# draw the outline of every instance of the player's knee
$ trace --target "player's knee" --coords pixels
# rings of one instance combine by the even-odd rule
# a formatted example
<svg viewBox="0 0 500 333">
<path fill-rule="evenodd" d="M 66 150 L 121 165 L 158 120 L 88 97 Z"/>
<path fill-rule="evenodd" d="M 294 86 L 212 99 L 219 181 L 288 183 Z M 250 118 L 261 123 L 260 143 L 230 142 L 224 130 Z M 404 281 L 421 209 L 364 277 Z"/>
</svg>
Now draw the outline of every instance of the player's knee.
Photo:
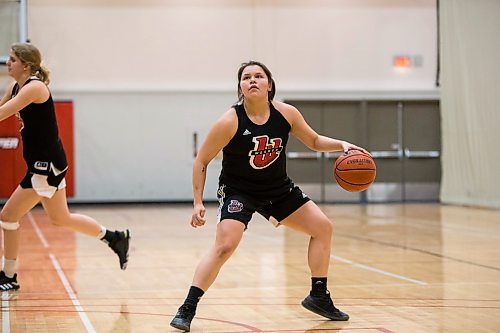
<svg viewBox="0 0 500 333">
<path fill-rule="evenodd" d="M 330 238 L 333 233 L 333 225 L 331 221 L 327 219 L 323 222 L 323 227 L 324 233 L 330 236 Z"/>
<path fill-rule="evenodd" d="M 217 245 L 216 248 L 216 253 L 217 257 L 224 259 L 227 259 L 235 250 L 237 245 L 230 242 L 224 242 L 222 243 Z"/>
<path fill-rule="evenodd" d="M 0 227 L 5 230 L 17 230 L 19 227 L 19 223 L 18 221 L 19 217 L 12 214 L 4 207 L 0 213 Z"/>
<path fill-rule="evenodd" d="M 333 223 L 329 220 L 327 219 L 324 223 L 325 232 L 329 234 L 330 236 L 333 232 Z"/>
<path fill-rule="evenodd" d="M 320 237 L 331 238 L 333 231 L 333 226 L 330 220 L 326 218 L 325 219 L 321 219 L 317 221 L 317 225 L 314 229 L 315 233 L 314 231 L 313 237 Z"/>
<path fill-rule="evenodd" d="M 1 221 L 0 219 L 0 227 L 5 230 L 9 231 L 13 231 L 18 229 L 20 226 L 19 222 L 13 222 Z"/>
<path fill-rule="evenodd" d="M 4 209 L 1 210 L 0 215 L 0 221 L 9 221 L 16 220 L 18 219 L 13 218 L 12 214 L 9 214 L 8 210 L 4 208 Z"/>
</svg>

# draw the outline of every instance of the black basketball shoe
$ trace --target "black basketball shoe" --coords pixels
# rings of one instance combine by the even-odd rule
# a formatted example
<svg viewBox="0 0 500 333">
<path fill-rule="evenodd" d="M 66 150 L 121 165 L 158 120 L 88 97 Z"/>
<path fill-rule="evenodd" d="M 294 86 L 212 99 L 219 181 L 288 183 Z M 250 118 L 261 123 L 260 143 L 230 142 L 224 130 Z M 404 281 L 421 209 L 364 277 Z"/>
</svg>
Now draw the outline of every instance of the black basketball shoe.
<svg viewBox="0 0 500 333">
<path fill-rule="evenodd" d="M 345 321 L 349 320 L 349 315 L 341 311 L 335 307 L 328 291 L 325 295 L 321 296 L 316 296 L 308 295 L 302 302 L 302 306 L 310 311 L 319 315 L 325 317 L 334 321 Z"/>
<path fill-rule="evenodd" d="M 189 332 L 192 319 L 194 318 L 196 311 L 196 307 L 193 306 L 188 304 L 183 304 L 178 310 L 177 314 L 175 316 L 171 322 L 170 325 L 175 328 Z"/>
<path fill-rule="evenodd" d="M 0 291 L 3 291 L 16 290 L 20 288 L 19 282 L 18 284 L 17 280 L 17 273 L 11 278 L 10 278 L 6 276 L 4 271 L 0 271 Z"/>
<path fill-rule="evenodd" d="M 111 242 L 107 245 L 118 255 L 121 269 L 125 270 L 127 267 L 129 252 L 130 234 L 129 228 L 124 231 L 115 231 L 115 236 Z"/>
</svg>

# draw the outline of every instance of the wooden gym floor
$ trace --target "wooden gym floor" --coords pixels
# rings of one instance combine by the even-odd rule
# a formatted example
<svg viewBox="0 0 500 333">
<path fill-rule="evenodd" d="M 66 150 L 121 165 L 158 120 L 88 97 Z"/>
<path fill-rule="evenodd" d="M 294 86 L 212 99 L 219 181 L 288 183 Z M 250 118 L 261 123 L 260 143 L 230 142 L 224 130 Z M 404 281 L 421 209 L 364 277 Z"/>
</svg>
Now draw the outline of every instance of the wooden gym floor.
<svg viewBox="0 0 500 333">
<path fill-rule="evenodd" d="M 275 229 L 262 218 L 254 217 L 238 250 L 224 267 L 218 279 L 202 300 L 192 326 L 192 332 L 242 333 L 247 332 L 383 332 L 500 332 L 500 211 L 433 204 L 379 204 L 375 205 L 321 205 L 334 222 L 334 235 L 329 287 L 337 306 L 352 316 L 349 322 L 331 322 L 311 313 L 301 307 L 300 302 L 307 295 L 310 285 L 306 256 L 308 237 L 282 227 Z M 73 206 L 72 211 L 91 215 L 110 228 L 132 228 L 132 242 L 129 266 L 126 271 L 120 271 L 116 256 L 102 242 L 50 225 L 42 209 L 36 208 L 22 220 L 22 239 L 19 276 L 21 288 L 18 292 L 2 295 L 2 332 L 104 332 L 126 333 L 131 332 L 179 332 L 169 326 L 169 322 L 186 295 L 196 265 L 212 243 L 214 238 L 216 205 L 207 206 L 209 221 L 204 228 L 194 230 L 187 224 L 192 210 L 190 205 L 103 205 L 97 206 Z"/>
</svg>

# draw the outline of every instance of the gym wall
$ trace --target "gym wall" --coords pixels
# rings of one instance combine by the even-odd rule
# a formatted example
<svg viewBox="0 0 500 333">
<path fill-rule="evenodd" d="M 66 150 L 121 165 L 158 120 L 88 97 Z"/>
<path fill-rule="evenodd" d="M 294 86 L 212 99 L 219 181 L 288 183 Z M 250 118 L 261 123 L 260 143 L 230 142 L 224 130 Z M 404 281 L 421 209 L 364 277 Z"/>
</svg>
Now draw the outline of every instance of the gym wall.
<svg viewBox="0 0 500 333">
<path fill-rule="evenodd" d="M 415 99 L 440 96 L 435 84 L 437 63 L 436 0 L 275 0 L 146 0 L 142 1 L 82 0 L 69 1 L 53 0 L 30 0 L 28 6 L 28 34 L 31 41 L 41 49 L 46 64 L 52 71 L 51 87 L 55 99 L 74 101 L 75 159 L 75 202 L 158 201 L 191 201 L 191 169 L 194 153 L 194 132 L 200 145 L 211 124 L 236 101 L 236 73 L 240 63 L 252 59 L 263 61 L 272 71 L 277 83 L 277 99 L 321 100 L 411 97 Z M 205 198 L 214 199 L 220 161 L 216 160 L 210 165 Z M 393 68 L 394 55 L 405 55 L 419 60 L 419 64 L 403 70 Z M 2 72 L 0 83 L 5 87 L 10 79 Z"/>
</svg>

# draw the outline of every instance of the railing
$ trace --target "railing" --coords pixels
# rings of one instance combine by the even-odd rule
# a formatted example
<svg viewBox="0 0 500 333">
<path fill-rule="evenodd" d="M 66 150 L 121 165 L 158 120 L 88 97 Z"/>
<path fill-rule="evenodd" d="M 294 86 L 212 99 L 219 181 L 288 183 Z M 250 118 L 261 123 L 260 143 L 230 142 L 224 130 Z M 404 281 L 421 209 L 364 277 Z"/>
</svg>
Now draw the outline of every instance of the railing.
<svg viewBox="0 0 500 333">
<path fill-rule="evenodd" d="M 374 151 L 370 152 L 373 158 L 385 159 L 404 158 L 404 157 L 411 158 L 440 158 L 440 151 L 431 150 L 427 151 L 414 151 L 407 149 L 403 150 Z M 319 160 L 323 157 L 329 159 L 335 159 L 342 155 L 342 152 L 328 152 L 324 153 L 318 152 L 287 152 L 287 159 L 312 160 Z"/>
</svg>

